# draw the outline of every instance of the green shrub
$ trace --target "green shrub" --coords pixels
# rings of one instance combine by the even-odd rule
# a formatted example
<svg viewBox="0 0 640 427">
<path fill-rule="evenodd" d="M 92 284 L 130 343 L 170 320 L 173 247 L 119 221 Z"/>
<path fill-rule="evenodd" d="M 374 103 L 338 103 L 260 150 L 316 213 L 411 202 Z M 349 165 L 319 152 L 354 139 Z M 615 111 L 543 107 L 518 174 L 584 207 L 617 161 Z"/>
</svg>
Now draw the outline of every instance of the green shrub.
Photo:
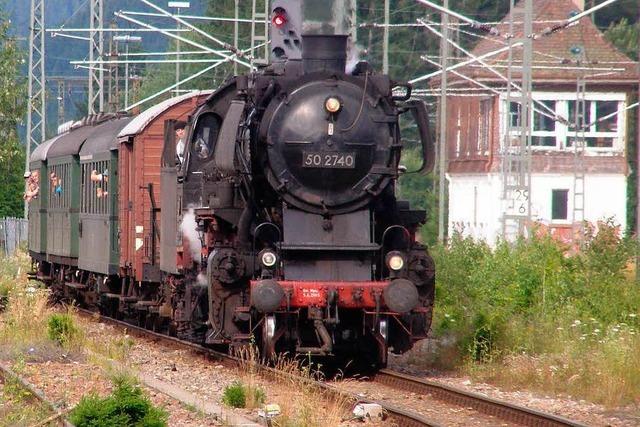
<svg viewBox="0 0 640 427">
<path fill-rule="evenodd" d="M 237 408 L 244 408 L 246 405 L 247 395 L 246 390 L 243 384 L 237 381 L 230 385 L 226 386 L 224 390 L 222 399 L 223 403 L 230 407 Z"/>
<path fill-rule="evenodd" d="M 495 248 L 459 235 L 453 236 L 448 246 L 436 245 L 430 249 L 437 266 L 436 300 L 432 333 L 438 340 L 440 353 L 429 357 L 441 366 L 465 369 L 475 374 L 482 370 L 485 378 L 511 382 L 516 376 L 532 387 L 540 386 L 545 392 L 558 391 L 604 403 L 627 403 L 640 394 L 640 365 L 633 365 L 629 361 L 636 360 L 640 345 L 640 287 L 635 280 L 632 260 L 636 254 L 637 243 L 620 237 L 619 229 L 610 220 L 597 224 L 597 234 L 592 226 L 586 226 L 583 244 L 580 249 L 559 242 L 541 232 L 513 243 L 498 242 Z M 606 389 L 599 378 L 615 379 Z"/>
<path fill-rule="evenodd" d="M 115 383 L 115 387 L 111 395 L 103 398 L 93 394 L 83 397 L 76 407 L 70 413 L 69 420 L 77 427 L 163 427 L 167 425 L 168 414 L 165 410 L 154 406 L 143 392 L 141 388 L 130 381 L 123 380 Z"/>
<path fill-rule="evenodd" d="M 51 340 L 56 342 L 60 345 L 67 345 L 78 333 L 78 329 L 75 324 L 74 320 L 70 314 L 66 313 L 55 313 L 50 315 L 47 321 L 47 328 L 48 336 Z"/>
</svg>

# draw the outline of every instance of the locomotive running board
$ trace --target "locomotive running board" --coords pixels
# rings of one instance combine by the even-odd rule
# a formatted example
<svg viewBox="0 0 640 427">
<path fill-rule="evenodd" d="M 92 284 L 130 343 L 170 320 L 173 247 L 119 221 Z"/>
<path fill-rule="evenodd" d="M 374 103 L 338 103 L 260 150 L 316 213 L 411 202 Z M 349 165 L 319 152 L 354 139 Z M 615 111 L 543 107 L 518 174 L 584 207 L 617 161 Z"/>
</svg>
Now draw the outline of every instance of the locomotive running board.
<svg viewBox="0 0 640 427">
<path fill-rule="evenodd" d="M 83 290 L 87 289 L 87 285 L 82 283 L 74 282 L 65 282 L 65 286 L 78 290 Z"/>
</svg>

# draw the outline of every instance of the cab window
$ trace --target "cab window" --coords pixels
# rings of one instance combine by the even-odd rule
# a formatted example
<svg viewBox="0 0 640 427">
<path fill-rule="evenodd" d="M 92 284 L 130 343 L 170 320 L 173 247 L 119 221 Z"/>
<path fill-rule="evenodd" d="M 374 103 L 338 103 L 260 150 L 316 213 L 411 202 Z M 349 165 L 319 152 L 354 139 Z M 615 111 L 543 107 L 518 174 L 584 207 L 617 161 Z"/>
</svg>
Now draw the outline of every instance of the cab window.
<svg viewBox="0 0 640 427">
<path fill-rule="evenodd" d="M 191 150 L 193 159 L 205 160 L 211 157 L 213 153 L 220 128 L 220 120 L 218 116 L 213 113 L 205 113 L 198 117 L 193 139 Z"/>
</svg>

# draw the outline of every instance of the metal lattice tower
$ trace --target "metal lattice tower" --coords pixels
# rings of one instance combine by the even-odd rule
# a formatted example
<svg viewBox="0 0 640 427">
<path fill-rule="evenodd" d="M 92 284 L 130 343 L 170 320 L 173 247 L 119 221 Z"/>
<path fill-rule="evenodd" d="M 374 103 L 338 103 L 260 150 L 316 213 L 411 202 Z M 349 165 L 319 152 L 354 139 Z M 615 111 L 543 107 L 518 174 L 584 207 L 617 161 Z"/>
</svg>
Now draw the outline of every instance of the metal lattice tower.
<svg viewBox="0 0 640 427">
<path fill-rule="evenodd" d="M 45 27 L 44 0 L 31 0 L 30 19 L 28 85 L 27 131 L 26 140 L 26 150 L 25 171 L 29 171 L 29 160 L 32 148 L 38 145 L 45 140 L 46 109 L 45 100 L 46 91 L 45 70 Z M 28 210 L 27 204 L 25 202 L 24 217 L 27 218 Z"/>
<path fill-rule="evenodd" d="M 503 204 L 502 233 L 504 239 L 513 240 L 519 236 L 526 236 L 531 220 L 531 168 L 532 86 L 532 77 L 531 72 L 533 47 L 531 36 L 533 32 L 532 19 L 533 13 L 532 0 L 523 0 L 524 8 L 516 8 L 514 0 L 510 0 L 509 33 L 513 36 L 508 39 L 509 46 L 508 55 L 508 82 L 506 94 L 504 138 L 502 161 Z M 514 93 L 512 85 L 515 79 L 513 73 L 514 65 L 513 61 L 514 47 L 515 43 L 522 43 L 522 65 L 519 85 L 522 91 Z M 524 23 L 521 35 L 515 36 L 520 31 L 514 31 L 514 22 Z"/>
<path fill-rule="evenodd" d="M 252 63 L 258 65 L 268 64 L 269 58 L 269 25 L 270 21 L 269 0 L 252 0 L 252 7 L 251 42 L 251 55 L 253 59 Z M 265 46 L 258 48 L 254 47 L 262 44 Z"/>
<path fill-rule="evenodd" d="M 103 25 L 104 0 L 90 0 L 90 10 L 89 59 L 92 63 L 89 66 L 88 105 L 88 114 L 94 114 L 104 111 L 104 71 L 102 64 L 95 66 L 92 61 L 99 61 L 103 59 L 104 46 Z"/>
<path fill-rule="evenodd" d="M 585 179 L 585 164 L 584 160 L 586 144 L 586 140 L 585 135 L 587 123 L 586 106 L 587 104 L 585 100 L 586 92 L 586 83 L 584 73 L 580 72 L 577 79 L 576 98 L 574 121 L 576 134 L 573 143 L 574 153 L 573 176 L 573 204 L 572 227 L 574 241 L 580 243 L 584 234 L 584 227 Z M 579 66 L 584 62 L 580 60 L 578 62 Z"/>
</svg>

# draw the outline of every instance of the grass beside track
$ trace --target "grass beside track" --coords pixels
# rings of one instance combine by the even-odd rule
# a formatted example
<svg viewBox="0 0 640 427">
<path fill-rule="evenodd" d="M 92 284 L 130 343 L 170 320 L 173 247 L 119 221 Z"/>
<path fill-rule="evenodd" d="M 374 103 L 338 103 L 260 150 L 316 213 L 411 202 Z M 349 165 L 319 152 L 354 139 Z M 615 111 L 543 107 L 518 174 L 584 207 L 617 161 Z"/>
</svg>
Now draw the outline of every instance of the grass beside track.
<svg viewBox="0 0 640 427">
<path fill-rule="evenodd" d="M 40 283 L 28 280 L 26 274 L 30 265 L 29 258 L 23 253 L 18 253 L 12 258 L 0 258 L 0 293 L 2 308 L 0 312 L 0 357 L 18 367 L 33 362 L 44 362 L 50 360 L 77 361 L 90 364 L 100 368 L 108 378 L 135 377 L 137 368 L 130 356 L 131 349 L 135 344 L 135 340 L 126 334 L 115 337 L 108 334 L 97 335 L 89 333 L 86 323 L 77 314 L 72 306 L 65 310 L 49 305 L 49 291 Z M 336 399 L 328 399 L 316 390 L 310 389 L 303 380 L 285 379 L 268 384 L 261 380 L 255 367 L 258 355 L 249 351 L 245 356 L 247 364 L 239 369 L 237 377 L 246 396 L 244 407 L 254 412 L 265 403 L 278 403 L 282 412 L 273 425 L 319 427 L 327 425 L 340 425 L 343 418 L 349 414 L 351 401 Z M 24 411 L 17 415 L 6 414 L 0 410 L 0 425 L 36 425 L 39 418 L 22 424 L 11 422 L 4 424 L 5 420 L 14 420 L 18 416 L 30 420 L 31 409 L 25 407 Z M 310 379 L 313 372 L 283 358 L 280 368 L 292 373 L 301 373 Z M 89 409 L 101 406 L 93 403 L 99 397 L 89 397 Z M 74 411 L 70 411 L 70 419 L 74 418 Z M 0 409 L 4 403 L 0 399 Z M 34 416 L 39 413 L 36 407 Z"/>
<path fill-rule="evenodd" d="M 640 353 L 640 284 L 636 281 L 634 259 L 637 248 L 635 242 L 620 239 L 616 227 L 609 223 L 601 223 L 597 235 L 592 228 L 586 231 L 583 247 L 579 250 L 555 240 L 539 230 L 535 237 L 512 244 L 501 243 L 493 250 L 485 244 L 455 236 L 447 247 L 432 248 L 437 268 L 437 287 L 434 326 L 437 348 L 413 354 L 411 359 L 416 363 L 430 366 L 434 364 L 470 375 L 476 379 L 515 389 L 531 389 L 550 394 L 562 394 L 614 407 L 640 403 L 640 365 L 637 361 Z"/>
<path fill-rule="evenodd" d="M 52 413 L 50 409 L 43 403 L 32 396 L 30 392 L 23 388 L 17 380 L 11 379 L 7 379 L 0 377 L 0 427 L 32 426 L 38 425 L 47 419 Z"/>
<path fill-rule="evenodd" d="M 636 282 L 633 261 L 638 247 L 632 242 L 620 239 L 614 225 L 602 223 L 597 234 L 588 229 L 581 250 L 558 242 L 541 232 L 532 239 L 511 244 L 500 243 L 494 250 L 482 243 L 454 236 L 448 245 L 430 248 L 437 265 L 437 290 L 433 333 L 438 346 L 411 353 L 410 361 L 423 366 L 452 369 L 477 379 L 509 388 L 538 390 L 548 394 L 562 394 L 614 407 L 640 403 L 640 365 L 636 362 L 640 349 L 640 284 Z M 61 345 L 52 341 L 47 333 L 47 320 L 52 311 L 47 305 L 48 291 L 34 282 L 27 282 L 28 257 L 20 252 L 14 257 L 0 261 L 0 304 L 5 307 L 0 316 L 0 357 L 10 360 L 48 360 L 62 353 L 73 356 L 85 347 L 108 358 L 126 359 L 127 350 L 132 344 L 126 336 L 119 342 L 103 342 L 85 337 L 82 328 Z M 291 387 L 293 395 L 283 405 L 298 408 L 306 406 L 292 403 L 299 395 L 302 403 L 313 400 L 313 396 L 301 395 Z M 314 412 L 311 407 L 291 418 L 303 417 Z M 254 379 L 249 372 L 244 381 L 251 389 Z"/>
</svg>

